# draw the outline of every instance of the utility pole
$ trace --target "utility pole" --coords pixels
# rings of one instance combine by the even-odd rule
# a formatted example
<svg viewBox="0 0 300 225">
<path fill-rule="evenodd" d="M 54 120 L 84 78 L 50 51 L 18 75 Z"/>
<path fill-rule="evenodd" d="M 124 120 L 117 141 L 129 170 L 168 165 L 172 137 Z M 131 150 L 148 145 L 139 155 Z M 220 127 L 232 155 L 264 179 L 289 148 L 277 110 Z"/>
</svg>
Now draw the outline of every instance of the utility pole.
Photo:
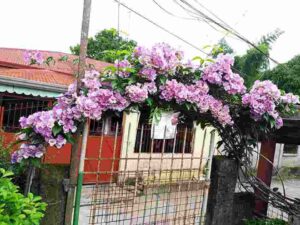
<svg viewBox="0 0 300 225">
<path fill-rule="evenodd" d="M 85 123 L 84 126 L 79 125 L 77 130 L 74 136 L 76 141 L 72 148 L 71 152 L 70 173 L 70 178 L 68 191 L 67 196 L 67 200 L 65 216 L 65 225 L 72 225 L 73 215 L 74 199 L 77 181 L 78 168 L 79 164 L 79 152 L 81 144 L 81 134 L 83 127 L 86 127 Z M 80 46 L 80 51 L 78 68 L 77 81 L 77 92 L 79 94 L 82 83 L 81 79 L 83 78 L 85 73 L 86 57 L 88 38 L 89 26 L 90 18 L 91 4 L 91 0 L 84 0 L 83 14 L 82 21 L 81 35 Z M 86 142 L 86 140 L 82 140 L 82 142 Z"/>
</svg>

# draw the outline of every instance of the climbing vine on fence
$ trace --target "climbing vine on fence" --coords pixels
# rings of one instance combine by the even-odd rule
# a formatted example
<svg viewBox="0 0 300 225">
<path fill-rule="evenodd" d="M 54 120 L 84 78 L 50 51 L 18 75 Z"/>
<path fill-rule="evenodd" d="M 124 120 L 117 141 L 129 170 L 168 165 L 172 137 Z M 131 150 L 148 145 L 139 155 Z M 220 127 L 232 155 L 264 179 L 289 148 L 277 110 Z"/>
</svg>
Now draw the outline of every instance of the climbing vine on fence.
<svg viewBox="0 0 300 225">
<path fill-rule="evenodd" d="M 290 93 L 286 94 L 278 89 L 271 81 L 256 81 L 251 89 L 247 91 L 242 77 L 232 71 L 233 56 L 220 54 L 215 60 L 200 58 L 200 63 L 184 60 L 183 52 L 179 51 L 164 43 L 159 43 L 149 49 L 141 46 L 135 48 L 133 53 L 127 55 L 124 59 L 116 61 L 114 65 L 108 67 L 101 72 L 89 68 L 82 80 L 83 84 L 79 92 L 76 92 L 76 83 L 70 85 L 67 92 L 58 97 L 55 105 L 51 110 L 38 112 L 20 119 L 21 130 L 17 138 L 22 142 L 19 150 L 12 154 L 12 163 L 19 163 L 25 160 L 33 160 L 41 157 L 45 154 L 47 145 L 54 146 L 60 148 L 67 143 L 74 143 L 73 135 L 76 131 L 80 123 L 88 119 L 100 120 L 105 113 L 116 111 L 122 111 L 136 109 L 150 109 L 154 118 L 159 119 L 161 111 L 174 111 L 178 112 L 174 121 L 195 120 L 204 126 L 211 125 L 217 129 L 223 139 L 224 153 L 232 157 L 245 157 L 246 152 L 250 151 L 258 135 L 267 135 L 284 125 L 281 114 L 289 114 L 295 112 L 295 104 L 299 103 L 299 97 Z M 49 64 L 54 58 L 44 59 L 40 52 L 26 52 L 25 61 L 30 64 Z"/>
</svg>

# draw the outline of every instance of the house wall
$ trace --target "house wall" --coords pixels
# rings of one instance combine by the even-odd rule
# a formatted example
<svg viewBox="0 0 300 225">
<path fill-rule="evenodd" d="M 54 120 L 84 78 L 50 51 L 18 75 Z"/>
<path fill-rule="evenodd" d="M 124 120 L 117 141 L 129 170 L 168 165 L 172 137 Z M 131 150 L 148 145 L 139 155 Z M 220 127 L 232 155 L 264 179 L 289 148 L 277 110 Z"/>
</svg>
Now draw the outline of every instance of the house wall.
<svg viewBox="0 0 300 225">
<path fill-rule="evenodd" d="M 298 146 L 298 149 L 297 154 L 288 154 L 284 153 L 284 144 L 282 143 L 277 143 L 276 146 L 274 160 L 274 164 L 273 162 L 274 168 L 278 169 L 282 167 L 299 167 L 300 165 L 300 146 Z M 257 153 L 254 153 L 252 157 L 253 167 L 257 168 L 258 160 L 258 155 L 260 151 L 261 147 L 261 145 L 259 142 L 258 145 L 256 149 Z"/>
<path fill-rule="evenodd" d="M 297 153 L 298 154 L 288 154 L 284 153 L 283 148 L 284 148 L 284 144 L 278 144 L 281 146 L 277 149 L 276 149 L 278 153 L 281 157 L 279 157 L 278 163 L 278 167 L 299 167 L 300 165 L 300 146 L 298 146 Z"/>
<path fill-rule="evenodd" d="M 208 127 L 202 130 L 200 126 L 194 125 L 195 130 L 195 134 L 192 144 L 193 153 L 135 153 L 134 150 L 138 125 L 140 116 L 139 112 L 133 112 L 129 113 L 124 113 L 123 122 L 123 136 L 122 138 L 123 142 L 121 152 L 121 158 L 119 168 L 119 170 L 124 172 L 125 176 L 135 176 L 137 171 L 147 176 L 155 174 L 159 172 L 162 180 L 170 175 L 172 169 L 172 178 L 181 177 L 186 176 L 181 173 L 186 173 L 187 176 L 203 176 L 204 168 L 210 155 L 210 149 L 212 153 L 219 139 L 219 135 L 212 135 L 213 127 Z M 175 175 L 180 172 L 180 174 Z"/>
</svg>

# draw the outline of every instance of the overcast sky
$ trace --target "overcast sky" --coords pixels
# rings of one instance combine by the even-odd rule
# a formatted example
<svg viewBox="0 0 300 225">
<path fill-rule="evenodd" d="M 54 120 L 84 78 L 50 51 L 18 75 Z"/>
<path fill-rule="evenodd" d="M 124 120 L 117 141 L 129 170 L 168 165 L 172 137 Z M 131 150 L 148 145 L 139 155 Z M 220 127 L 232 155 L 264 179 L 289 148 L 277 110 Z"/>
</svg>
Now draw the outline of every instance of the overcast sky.
<svg viewBox="0 0 300 225">
<path fill-rule="evenodd" d="M 0 47 L 25 48 L 69 52 L 69 46 L 79 42 L 82 16 L 83 0 L 7 0 L 1 1 L 0 12 Z M 300 15 L 298 11 L 300 5 L 299 1 L 293 0 L 280 1 L 260 0 L 243 1 L 239 0 L 197 0 L 246 37 L 253 42 L 257 41 L 262 35 L 279 28 L 285 32 L 274 45 L 271 56 L 280 62 L 285 62 L 300 52 L 300 36 L 299 27 Z M 220 29 L 216 31 L 202 21 L 187 20 L 171 16 L 162 10 L 151 0 L 121 0 L 126 4 L 161 25 L 197 46 L 202 47 L 208 44 L 213 44 L 226 35 L 226 39 L 238 54 L 243 53 L 248 48 L 246 44 L 227 34 Z M 202 55 L 194 49 L 132 13 L 121 7 L 120 14 L 120 30 L 140 44 L 149 46 L 157 42 L 166 42 L 185 51 L 187 56 Z M 118 5 L 112 0 L 93 0 L 90 28 L 90 36 L 105 28 L 118 27 Z M 173 0 L 155 0 L 174 14 L 183 17 L 189 17 Z M 195 3 L 195 0 L 189 0 L 190 3 Z"/>
</svg>

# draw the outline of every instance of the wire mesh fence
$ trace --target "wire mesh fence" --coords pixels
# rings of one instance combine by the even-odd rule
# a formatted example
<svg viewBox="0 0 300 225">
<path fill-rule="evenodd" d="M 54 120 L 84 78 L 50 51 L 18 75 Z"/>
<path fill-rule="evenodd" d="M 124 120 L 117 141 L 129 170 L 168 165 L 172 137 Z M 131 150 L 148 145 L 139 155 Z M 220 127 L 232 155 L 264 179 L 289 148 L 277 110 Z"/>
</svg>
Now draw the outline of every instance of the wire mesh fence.
<svg viewBox="0 0 300 225">
<path fill-rule="evenodd" d="M 209 182 L 210 164 L 214 146 L 214 136 L 208 130 L 204 130 L 199 148 L 195 149 L 195 130 L 194 126 L 183 125 L 177 126 L 172 138 L 165 139 L 167 126 L 164 130 L 164 138 L 158 140 L 150 133 L 155 133 L 155 128 L 143 123 L 134 130 L 131 124 L 123 127 L 121 151 L 117 150 L 117 142 L 119 134 L 119 124 L 116 124 L 114 143 L 111 144 L 110 154 L 103 155 L 104 142 L 99 145 L 98 157 L 93 158 L 89 157 L 86 161 L 97 161 L 98 171 L 85 172 L 86 176 L 95 175 L 96 183 L 84 187 L 81 213 L 82 217 L 82 224 L 130 224 L 134 225 L 141 224 L 204 224 L 205 212 Z"/>
</svg>

